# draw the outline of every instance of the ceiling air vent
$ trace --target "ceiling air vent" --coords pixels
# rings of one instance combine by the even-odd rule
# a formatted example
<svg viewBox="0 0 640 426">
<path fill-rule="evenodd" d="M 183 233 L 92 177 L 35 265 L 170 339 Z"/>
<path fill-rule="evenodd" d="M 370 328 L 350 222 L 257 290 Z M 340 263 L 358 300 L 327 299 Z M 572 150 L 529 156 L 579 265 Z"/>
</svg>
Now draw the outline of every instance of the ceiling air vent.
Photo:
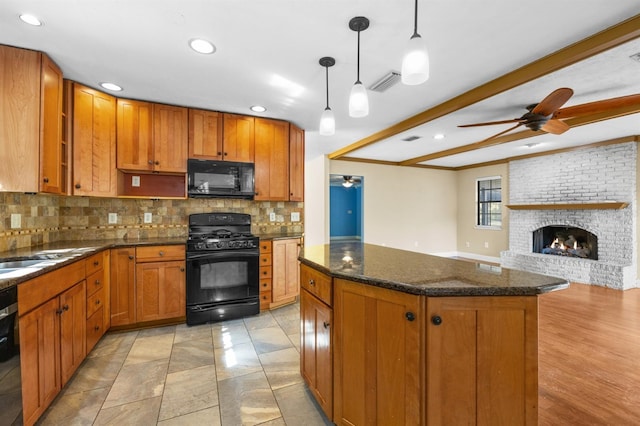
<svg viewBox="0 0 640 426">
<path fill-rule="evenodd" d="M 391 71 L 380 79 L 369 87 L 369 90 L 379 92 L 383 92 L 396 84 L 400 81 L 401 75 L 398 71 Z"/>
<path fill-rule="evenodd" d="M 421 136 L 420 136 L 412 135 L 414 136 L 409 136 L 401 140 L 409 142 L 414 141 L 421 138 Z"/>
</svg>

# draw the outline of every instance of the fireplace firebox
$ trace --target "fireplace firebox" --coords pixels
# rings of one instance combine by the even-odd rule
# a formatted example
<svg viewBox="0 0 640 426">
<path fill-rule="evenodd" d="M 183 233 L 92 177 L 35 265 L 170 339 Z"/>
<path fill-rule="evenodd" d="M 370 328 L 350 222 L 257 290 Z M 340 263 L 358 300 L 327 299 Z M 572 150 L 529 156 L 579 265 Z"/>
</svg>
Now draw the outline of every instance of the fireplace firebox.
<svg viewBox="0 0 640 426">
<path fill-rule="evenodd" d="M 533 252 L 536 253 L 598 260 L 597 247 L 597 236 L 587 230 L 575 227 L 563 226 L 546 226 L 533 231 Z"/>
</svg>

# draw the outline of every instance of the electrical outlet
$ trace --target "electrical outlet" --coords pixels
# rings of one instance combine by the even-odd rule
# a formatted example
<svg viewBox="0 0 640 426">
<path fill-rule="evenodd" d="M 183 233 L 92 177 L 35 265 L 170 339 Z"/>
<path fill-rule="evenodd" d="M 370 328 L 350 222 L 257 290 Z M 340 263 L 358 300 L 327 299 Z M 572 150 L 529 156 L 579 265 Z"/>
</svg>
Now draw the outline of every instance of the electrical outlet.
<svg viewBox="0 0 640 426">
<path fill-rule="evenodd" d="M 484 246 L 485 248 L 489 248 L 489 243 L 488 242 L 484 242 Z"/>
<path fill-rule="evenodd" d="M 21 228 L 21 214 L 17 214 L 13 213 L 10 218 L 11 222 L 11 227 L 12 229 L 16 229 Z"/>
<path fill-rule="evenodd" d="M 108 223 L 111 224 L 117 224 L 117 213 L 109 213 L 108 216 Z"/>
<path fill-rule="evenodd" d="M 140 176 L 132 176 L 132 187 L 140 187 Z"/>
<path fill-rule="evenodd" d="M 152 213 L 148 212 L 145 212 L 144 215 L 144 220 L 143 218 L 144 223 L 152 223 Z"/>
<path fill-rule="evenodd" d="M 300 213 L 298 212 L 292 212 L 291 215 L 291 222 L 299 222 L 300 220 Z"/>
<path fill-rule="evenodd" d="M 276 219 L 276 214 L 273 212 L 269 214 L 269 218 L 270 222 L 274 222 Z"/>
</svg>

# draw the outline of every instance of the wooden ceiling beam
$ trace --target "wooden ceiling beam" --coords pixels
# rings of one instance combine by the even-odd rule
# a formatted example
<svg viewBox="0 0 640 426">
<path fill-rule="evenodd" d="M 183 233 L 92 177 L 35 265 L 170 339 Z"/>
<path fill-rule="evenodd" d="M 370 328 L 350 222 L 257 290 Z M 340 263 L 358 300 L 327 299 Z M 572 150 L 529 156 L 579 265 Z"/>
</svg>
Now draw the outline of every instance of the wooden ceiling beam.
<svg viewBox="0 0 640 426">
<path fill-rule="evenodd" d="M 482 148 L 502 144 L 545 134 L 547 132 L 526 130 L 520 132 L 508 134 L 494 138 L 433 153 L 399 162 L 399 165 L 406 166 L 471 151 Z M 628 104 L 603 112 L 562 120 L 572 128 L 633 114 L 640 112 L 640 98 L 633 104 Z"/>
<path fill-rule="evenodd" d="M 640 37 L 640 13 L 622 22 L 515 70 L 411 117 L 329 154 L 329 159 L 339 159 L 349 153 L 385 139 L 458 110 L 543 76 Z"/>
</svg>

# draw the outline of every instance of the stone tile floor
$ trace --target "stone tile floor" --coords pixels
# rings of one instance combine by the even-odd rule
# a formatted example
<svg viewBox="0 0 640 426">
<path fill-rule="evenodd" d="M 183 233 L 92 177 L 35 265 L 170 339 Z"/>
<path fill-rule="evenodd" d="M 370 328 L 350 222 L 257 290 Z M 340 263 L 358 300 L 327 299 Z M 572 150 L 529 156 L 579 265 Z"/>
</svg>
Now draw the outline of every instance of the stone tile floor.
<svg viewBox="0 0 640 426">
<path fill-rule="evenodd" d="M 107 334 L 87 357 L 72 379 L 39 421 L 39 425 L 229 425 L 330 425 L 305 386 L 299 371 L 300 321 L 298 303 L 243 319 L 195 326 L 179 325 L 128 332 Z"/>
</svg>

